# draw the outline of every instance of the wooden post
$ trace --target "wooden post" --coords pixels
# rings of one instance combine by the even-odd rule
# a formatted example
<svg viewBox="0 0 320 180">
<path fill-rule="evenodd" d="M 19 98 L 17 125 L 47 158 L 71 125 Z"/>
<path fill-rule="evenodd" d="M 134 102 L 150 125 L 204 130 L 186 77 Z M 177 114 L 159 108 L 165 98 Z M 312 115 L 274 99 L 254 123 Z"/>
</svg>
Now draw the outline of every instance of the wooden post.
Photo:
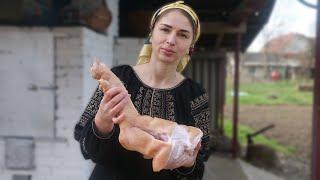
<svg viewBox="0 0 320 180">
<path fill-rule="evenodd" d="M 236 49 L 235 52 L 235 63 L 234 85 L 234 93 L 233 100 L 234 98 L 233 107 L 233 129 L 232 148 L 232 154 L 233 158 L 236 158 L 238 154 L 239 150 L 238 133 L 238 105 L 239 83 L 239 71 L 240 53 L 241 39 L 241 35 L 239 32 L 237 35 Z"/>
<path fill-rule="evenodd" d="M 313 122 L 312 145 L 312 156 L 311 179 L 314 180 L 320 180 L 320 0 L 318 0 L 317 11 L 317 18 L 316 39 L 316 54 L 314 84 L 314 95 L 313 114 Z"/>
</svg>

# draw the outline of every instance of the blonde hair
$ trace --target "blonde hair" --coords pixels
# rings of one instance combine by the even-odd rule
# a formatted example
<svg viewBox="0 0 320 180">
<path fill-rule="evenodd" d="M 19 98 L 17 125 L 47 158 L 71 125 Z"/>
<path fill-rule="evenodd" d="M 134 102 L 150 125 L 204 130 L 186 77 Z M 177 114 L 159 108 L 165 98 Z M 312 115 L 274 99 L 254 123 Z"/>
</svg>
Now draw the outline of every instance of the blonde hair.
<svg viewBox="0 0 320 180">
<path fill-rule="evenodd" d="M 150 31 L 152 31 L 155 25 L 155 24 L 161 15 L 165 12 L 172 9 L 177 9 L 181 10 L 186 13 L 191 17 L 194 31 L 194 34 L 191 49 L 199 38 L 200 34 L 200 23 L 198 17 L 192 8 L 186 5 L 185 5 L 183 1 L 176 1 L 178 2 L 171 3 L 163 6 L 156 11 L 153 15 L 150 24 Z M 150 36 L 149 34 L 149 36 L 146 43 L 145 43 L 140 51 L 137 64 L 141 64 L 148 63 L 150 60 L 152 52 L 152 48 L 149 40 Z M 180 61 L 177 67 L 177 72 L 182 72 L 190 60 L 190 55 L 186 54 Z"/>
</svg>

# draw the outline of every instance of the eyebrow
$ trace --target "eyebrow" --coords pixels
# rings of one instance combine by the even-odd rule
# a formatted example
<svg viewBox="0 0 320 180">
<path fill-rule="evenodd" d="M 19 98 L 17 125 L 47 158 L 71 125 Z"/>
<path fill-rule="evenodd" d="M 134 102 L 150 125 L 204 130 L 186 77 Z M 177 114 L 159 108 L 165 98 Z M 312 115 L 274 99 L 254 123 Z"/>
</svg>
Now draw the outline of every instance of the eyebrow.
<svg viewBox="0 0 320 180">
<path fill-rule="evenodd" d="M 182 32 L 189 33 L 190 35 L 190 31 L 183 29 L 178 30 Z M 167 24 L 162 24 L 164 23 L 160 24 L 161 25 L 163 25 L 169 28 L 171 28 L 173 27 Z"/>
</svg>

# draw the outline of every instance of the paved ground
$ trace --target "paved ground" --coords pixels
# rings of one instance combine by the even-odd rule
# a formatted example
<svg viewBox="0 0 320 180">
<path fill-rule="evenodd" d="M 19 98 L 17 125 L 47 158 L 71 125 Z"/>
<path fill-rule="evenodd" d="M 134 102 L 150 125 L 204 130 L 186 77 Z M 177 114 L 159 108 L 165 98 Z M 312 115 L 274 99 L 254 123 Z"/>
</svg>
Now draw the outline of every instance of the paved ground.
<svg viewBox="0 0 320 180">
<path fill-rule="evenodd" d="M 255 167 L 239 159 L 232 159 L 232 158 L 220 155 L 211 155 L 211 156 L 206 164 L 206 168 L 204 178 L 202 179 L 207 180 L 284 180 L 284 179 L 263 170 Z"/>
</svg>

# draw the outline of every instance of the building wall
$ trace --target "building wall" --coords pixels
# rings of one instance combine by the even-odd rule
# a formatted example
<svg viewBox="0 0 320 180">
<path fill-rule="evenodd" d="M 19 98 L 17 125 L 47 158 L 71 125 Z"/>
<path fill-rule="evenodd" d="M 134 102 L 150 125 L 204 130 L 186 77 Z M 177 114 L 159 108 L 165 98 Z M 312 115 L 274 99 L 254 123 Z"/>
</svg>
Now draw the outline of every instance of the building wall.
<svg viewBox="0 0 320 180">
<path fill-rule="evenodd" d="M 106 33 L 108 36 L 115 37 L 119 36 L 119 1 L 121 0 L 105 0 L 108 7 L 111 12 L 112 16 L 112 20 L 110 26 L 108 28 Z"/>
<path fill-rule="evenodd" d="M 38 28 L 38 32 L 16 31 L 11 28 L 1 28 L 0 40 L 1 38 L 0 51 L 1 64 L 0 71 L 1 90 L 0 99 L 0 105 L 2 106 L 0 116 L 1 121 L 0 132 L 0 136 L 28 136 L 49 137 L 53 136 L 53 96 L 52 90 L 49 90 L 53 83 L 53 46 L 52 41 L 54 36 Z M 41 105 L 43 107 L 40 111 L 34 108 L 32 108 L 37 105 Z M 26 114 L 16 112 L 18 110 L 22 110 L 30 112 Z M 49 72 L 44 74 L 42 71 Z M 37 52 L 33 50 L 37 48 Z M 20 103 L 22 99 L 24 103 Z M 34 126 L 30 126 L 33 122 Z M 46 58 L 46 61 L 41 60 Z M 44 87 L 48 89 L 43 90 Z"/>
<path fill-rule="evenodd" d="M 20 131 L 20 134 L 9 134 L 1 134 L 0 139 L 0 180 L 6 180 L 17 179 L 23 177 L 31 176 L 31 180 L 82 179 L 87 179 L 92 169 L 93 165 L 90 161 L 85 161 L 80 152 L 79 144 L 73 139 L 73 129 L 92 93 L 97 84 L 90 76 L 89 71 L 89 67 L 94 56 L 101 58 L 101 60 L 110 66 L 113 64 L 113 36 L 107 36 L 96 33 L 88 29 L 79 27 L 59 28 L 50 29 L 42 28 L 0 27 L 0 38 L 1 47 L 5 47 L 6 42 L 1 35 L 5 33 L 6 37 L 16 36 L 16 34 L 28 37 L 32 34 L 33 39 L 27 38 L 27 42 L 22 38 L 13 45 L 14 49 L 10 50 L 14 59 L 26 59 L 21 52 L 27 48 L 35 56 L 27 57 L 35 62 L 39 61 L 50 61 L 54 60 L 54 70 L 48 71 L 48 69 L 40 67 L 39 71 L 45 75 L 49 73 L 54 77 L 57 89 L 52 91 L 54 98 L 54 116 L 52 125 L 50 127 L 53 132 L 53 136 L 43 136 L 36 133 L 32 136 L 23 134 L 24 129 L 17 125 L 12 127 L 12 131 Z M 27 114 L 31 114 L 27 109 L 20 109 L 16 113 Z M 13 61 L 1 61 L 9 64 L 2 64 L 2 67 L 10 67 Z M 51 53 L 42 53 L 42 57 L 36 54 L 49 48 Z M 39 46 L 30 46 L 35 42 L 47 42 Z M 20 102 L 26 102 L 25 100 L 33 100 L 25 96 Z M 10 79 L 0 78 L 1 84 Z M 45 107 L 40 106 L 31 108 L 40 110 Z M 0 68 L 0 73 L 5 75 L 4 68 Z M 8 94 L 10 97 L 15 98 L 17 94 Z M 27 87 L 22 87 L 20 91 L 26 91 Z M 4 125 L 4 121 L 0 121 L 0 125 Z M 31 121 L 28 126 L 35 125 Z M 17 124 L 23 120 L 17 120 Z M 30 62 L 33 66 L 38 66 Z M 18 155 L 23 153 L 23 157 Z M 7 106 L 2 103 L 1 106 Z"/>
<path fill-rule="evenodd" d="M 105 34 L 99 34 L 89 29 L 80 27 L 62 27 L 58 28 L 34 27 L 20 27 L 4 26 L 0 27 L 0 60 L 2 64 L 0 70 L 0 83 L 7 85 L 6 89 L 1 85 L 1 93 L 5 90 L 6 94 L 0 97 L 0 108 L 2 109 L 0 119 L 0 127 L 4 127 L 10 120 L 3 110 L 5 108 L 21 115 L 12 120 L 8 129 L 0 134 L 0 180 L 26 179 L 39 180 L 73 179 L 82 180 L 88 179 L 94 165 L 90 160 L 83 160 L 79 145 L 73 138 L 73 129 L 98 83 L 90 77 L 89 68 L 93 57 L 98 57 L 110 67 L 114 65 L 114 40 L 118 35 L 118 8 L 119 0 L 106 0 L 108 6 L 112 13 L 112 21 Z M 46 92 L 45 98 L 50 96 L 53 100 L 42 100 L 43 104 L 36 106 L 30 103 L 24 108 L 16 108 L 15 104 L 11 104 L 3 101 L 3 97 L 11 97 L 22 104 L 33 101 L 40 96 L 31 97 L 29 92 L 26 96 L 20 95 L 31 90 L 27 82 L 36 79 L 43 79 L 42 76 L 47 76 L 49 89 L 41 91 L 41 87 L 36 93 Z M 44 109 L 49 109 L 47 115 L 50 120 L 45 122 L 47 129 L 40 128 L 37 124 L 44 121 L 36 119 L 21 125 L 25 121 L 24 117 Z M 32 70 L 38 72 L 37 76 L 23 78 L 25 84 L 18 81 L 26 74 L 34 74 Z M 32 129 L 33 134 L 26 132 L 27 128 Z M 19 89 L 22 93 L 14 91 L 9 89 Z M 32 68 L 26 69 L 22 64 Z M 13 72 L 19 70 L 21 74 Z M 12 74 L 16 74 L 13 79 Z"/>
<path fill-rule="evenodd" d="M 132 65 L 132 66 L 136 64 L 139 53 L 143 45 L 145 40 L 142 38 L 117 38 L 115 39 L 114 52 L 114 65 L 121 65 L 125 64 Z"/>
</svg>

